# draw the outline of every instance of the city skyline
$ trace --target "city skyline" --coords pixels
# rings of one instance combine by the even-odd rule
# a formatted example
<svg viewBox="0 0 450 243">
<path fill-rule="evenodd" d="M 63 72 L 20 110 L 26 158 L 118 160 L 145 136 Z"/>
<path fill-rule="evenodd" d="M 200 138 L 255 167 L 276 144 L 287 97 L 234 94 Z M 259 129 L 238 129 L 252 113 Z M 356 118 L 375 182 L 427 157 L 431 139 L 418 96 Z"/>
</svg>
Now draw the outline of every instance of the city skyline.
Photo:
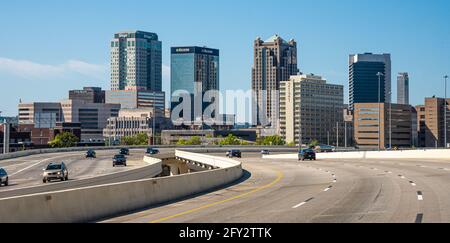
<svg viewBox="0 0 450 243">
<path fill-rule="evenodd" d="M 217 14 L 203 13 L 200 17 L 188 11 L 200 6 L 205 1 L 198 1 L 182 11 L 177 9 L 170 17 L 158 14 L 135 18 L 128 21 L 113 21 L 113 15 L 119 9 L 99 3 L 93 3 L 92 10 L 82 11 L 83 3 L 72 3 L 68 4 L 53 3 L 51 10 L 57 12 L 56 17 L 59 21 L 50 22 L 51 18 L 47 18 L 31 11 L 33 7 L 23 10 L 28 17 L 20 22 L 0 21 L 0 27 L 12 37 L 0 40 L 0 80 L 7 85 L 7 89 L 2 89 L 0 109 L 3 115 L 17 115 L 17 104 L 20 98 L 24 101 L 56 101 L 64 97 L 67 90 L 88 86 L 99 86 L 109 90 L 109 44 L 112 34 L 122 30 L 135 29 L 157 33 L 163 44 L 163 90 L 167 92 L 170 88 L 170 46 L 205 45 L 217 48 L 221 51 L 221 90 L 251 89 L 252 44 L 257 35 L 264 39 L 274 34 L 295 39 L 298 43 L 299 66 L 304 73 L 319 73 L 332 83 L 345 85 L 345 102 L 348 100 L 348 73 L 347 60 L 349 53 L 392 53 L 392 73 L 409 72 L 411 80 L 411 104 L 423 104 L 424 97 L 443 96 L 443 75 L 447 73 L 450 65 L 449 57 L 442 53 L 450 53 L 450 32 L 445 26 L 449 19 L 444 10 L 450 4 L 446 1 L 435 1 L 431 4 L 424 1 L 415 1 L 414 6 L 408 5 L 409 1 L 384 2 L 385 19 L 375 18 L 378 3 L 363 2 L 354 7 L 350 7 L 351 1 L 342 1 L 335 3 L 324 1 L 317 3 L 310 1 L 302 1 L 294 3 L 291 12 L 300 9 L 307 15 L 314 15 L 313 10 L 319 8 L 329 16 L 323 18 L 321 22 L 309 20 L 293 19 L 288 24 L 278 24 L 265 21 L 258 23 L 245 24 L 242 20 L 269 13 L 270 7 L 257 6 L 249 15 L 243 14 L 252 7 L 250 3 L 219 3 L 216 7 L 224 10 Z M 19 4 L 9 3 L 5 4 L 6 13 L 0 19 L 7 18 L 19 11 Z M 186 27 L 193 24 L 201 23 L 211 31 L 198 30 Z M 169 8 L 170 2 L 151 6 L 164 10 Z M 101 7 L 100 15 L 105 17 L 105 24 L 93 13 Z M 343 25 L 353 19 L 359 19 L 353 28 Z M 202 19 L 213 16 L 218 20 L 211 23 Z M 26 35 L 33 35 L 33 46 L 26 39 Z M 421 19 L 421 22 L 407 20 L 407 16 Z M 419 18 L 425 12 L 435 13 L 425 18 Z M 59 38 L 47 38 L 47 33 L 52 33 Z M 393 101 L 397 93 L 395 85 L 393 85 Z M 44 92 L 47 86 L 52 86 L 52 92 Z M 353 13 L 352 18 L 344 16 L 349 11 Z M 70 31 L 61 27 L 66 25 L 73 27 Z M 232 14 L 227 12 L 232 9 L 235 18 L 231 19 Z M 27 19 L 36 18 L 32 25 Z M 149 5 L 144 3 L 142 10 L 146 9 Z M 38 6 L 46 7 L 45 1 Z M 76 18 L 84 15 L 83 21 Z M 86 45 L 87 41 L 92 42 L 91 46 Z M 396 12 L 401 6 L 402 13 Z M 71 14 L 66 17 L 68 8 Z M 179 12 L 181 16 L 176 16 L 175 12 Z M 72 18 L 76 19 L 80 22 L 73 22 Z M 36 25 L 42 28 L 32 29 Z M 335 8 L 326 6 L 332 4 Z M 367 26 L 367 29 L 357 28 Z"/>
</svg>

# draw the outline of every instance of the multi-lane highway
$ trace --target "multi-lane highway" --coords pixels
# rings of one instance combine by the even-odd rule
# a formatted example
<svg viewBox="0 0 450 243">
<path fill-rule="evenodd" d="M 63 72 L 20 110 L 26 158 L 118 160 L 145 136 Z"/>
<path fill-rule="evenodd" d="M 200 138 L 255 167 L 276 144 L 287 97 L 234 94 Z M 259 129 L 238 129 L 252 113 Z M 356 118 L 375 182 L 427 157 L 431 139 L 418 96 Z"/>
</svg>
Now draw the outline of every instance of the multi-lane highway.
<svg viewBox="0 0 450 243">
<path fill-rule="evenodd" d="M 0 187 L 0 198 L 3 198 L 45 192 L 68 189 L 99 184 L 117 182 L 128 180 L 142 179 L 146 177 L 145 172 L 138 170 L 147 164 L 143 161 L 144 150 L 131 150 L 131 154 L 128 158 L 128 167 L 112 167 L 112 157 L 119 151 L 113 150 L 106 150 L 104 151 L 97 151 L 97 159 L 85 159 L 85 151 L 66 153 L 44 154 L 30 156 L 7 160 L 0 161 L 0 167 L 6 169 L 9 175 L 10 186 L 6 187 Z M 43 170 L 50 162 L 63 162 L 69 167 L 69 181 L 65 182 L 54 182 L 43 185 L 42 178 Z"/>
<path fill-rule="evenodd" d="M 195 196 L 189 199 L 183 200 L 110 219 L 101 222 L 176 223 L 182 222 L 193 223 L 300 223 L 304 222 L 321 223 L 335 223 L 348 222 L 353 223 L 402 222 L 407 223 L 450 222 L 450 163 L 444 160 L 327 160 L 300 163 L 294 160 L 262 160 L 259 154 L 244 154 L 243 163 L 246 174 L 242 181 L 224 189 Z"/>
</svg>

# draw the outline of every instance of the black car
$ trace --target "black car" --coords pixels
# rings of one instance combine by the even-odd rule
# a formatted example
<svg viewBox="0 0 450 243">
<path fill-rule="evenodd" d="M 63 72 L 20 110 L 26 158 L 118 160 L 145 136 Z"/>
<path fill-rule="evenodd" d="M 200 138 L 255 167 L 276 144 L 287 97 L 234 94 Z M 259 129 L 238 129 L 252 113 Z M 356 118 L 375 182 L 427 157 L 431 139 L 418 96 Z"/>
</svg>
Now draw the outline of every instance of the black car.
<svg viewBox="0 0 450 243">
<path fill-rule="evenodd" d="M 96 158 L 96 152 L 93 150 L 88 150 L 86 153 L 86 158 Z"/>
<path fill-rule="evenodd" d="M 127 160 L 125 156 L 126 155 L 120 154 L 119 155 L 115 155 L 113 159 L 113 167 L 115 167 L 119 165 L 126 166 L 127 166 Z"/>
<path fill-rule="evenodd" d="M 148 148 L 146 152 L 146 154 L 153 155 L 159 154 L 161 152 L 157 149 L 153 148 Z"/>
<path fill-rule="evenodd" d="M 0 186 L 5 185 L 3 186 L 8 186 L 9 184 L 9 178 L 7 172 L 2 168 L 0 168 Z"/>
<path fill-rule="evenodd" d="M 227 157 L 231 158 L 235 157 L 240 158 L 242 158 L 242 154 L 240 150 L 231 150 L 227 152 Z"/>
<path fill-rule="evenodd" d="M 130 155 L 130 152 L 128 148 L 122 148 L 121 150 L 120 148 L 119 154 L 122 155 Z"/>
<path fill-rule="evenodd" d="M 303 161 L 307 159 L 312 160 L 316 160 L 316 152 L 312 149 L 302 149 L 304 150 L 300 150 L 298 156 L 299 161 Z"/>
</svg>

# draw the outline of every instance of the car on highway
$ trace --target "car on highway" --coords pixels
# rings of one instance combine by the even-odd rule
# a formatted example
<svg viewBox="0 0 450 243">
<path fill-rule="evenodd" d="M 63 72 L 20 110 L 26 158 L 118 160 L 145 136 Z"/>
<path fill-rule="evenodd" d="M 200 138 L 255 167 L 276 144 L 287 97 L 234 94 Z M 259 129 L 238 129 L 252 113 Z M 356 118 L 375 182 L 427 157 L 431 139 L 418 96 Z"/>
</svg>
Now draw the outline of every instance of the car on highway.
<svg viewBox="0 0 450 243">
<path fill-rule="evenodd" d="M 261 153 L 261 155 L 270 155 L 270 151 L 268 150 L 262 150 Z"/>
<path fill-rule="evenodd" d="M 69 180 L 69 174 L 68 169 L 64 162 L 60 162 L 62 163 L 51 163 L 44 169 L 43 178 L 43 183 L 46 183 L 54 180 L 58 180 L 65 181 Z"/>
<path fill-rule="evenodd" d="M 159 154 L 161 152 L 157 149 L 153 148 L 148 148 L 146 152 L 146 154 L 153 155 Z"/>
<path fill-rule="evenodd" d="M 115 167 L 119 165 L 126 166 L 127 166 L 127 160 L 125 156 L 126 155 L 120 154 L 113 156 L 113 167 Z"/>
<path fill-rule="evenodd" d="M 130 155 L 130 152 L 128 148 L 121 148 L 119 152 L 120 155 Z"/>
<path fill-rule="evenodd" d="M 316 146 L 315 149 L 316 153 L 329 153 L 337 151 L 335 150 L 337 149 L 333 146 L 325 145 L 318 145 L 320 146 Z"/>
<path fill-rule="evenodd" d="M 303 149 L 299 151 L 298 156 L 298 160 L 304 161 L 304 160 L 308 159 L 312 161 L 312 160 L 316 160 L 316 152 L 312 149 Z"/>
<path fill-rule="evenodd" d="M 7 172 L 2 168 L 0 168 L 0 186 L 5 185 L 3 186 L 8 186 L 9 184 L 9 178 Z"/>
<path fill-rule="evenodd" d="M 88 150 L 86 153 L 86 158 L 96 158 L 96 154 L 95 150 Z"/>
<path fill-rule="evenodd" d="M 226 156 L 230 158 L 236 157 L 238 158 L 242 158 L 242 152 L 239 150 L 231 150 L 227 152 Z"/>
</svg>

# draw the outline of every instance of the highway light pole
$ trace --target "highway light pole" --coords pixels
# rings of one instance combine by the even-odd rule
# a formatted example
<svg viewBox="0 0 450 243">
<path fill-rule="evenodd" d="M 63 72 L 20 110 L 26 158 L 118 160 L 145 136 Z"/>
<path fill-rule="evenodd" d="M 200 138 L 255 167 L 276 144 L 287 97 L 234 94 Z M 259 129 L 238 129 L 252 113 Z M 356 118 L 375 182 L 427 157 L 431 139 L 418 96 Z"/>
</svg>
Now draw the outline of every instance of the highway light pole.
<svg viewBox="0 0 450 243">
<path fill-rule="evenodd" d="M 381 77 L 385 75 L 384 74 L 380 72 L 377 73 L 378 79 L 378 151 L 381 151 Z"/>
<path fill-rule="evenodd" d="M 2 123 L 3 125 L 3 154 L 5 154 L 9 153 L 9 131 L 10 133 L 9 125 L 6 118 L 5 117 Z M 1 115 L 1 110 L 0 113 Z"/>
<path fill-rule="evenodd" d="M 447 100 L 447 83 L 448 75 L 445 75 L 444 78 L 445 87 L 445 91 L 444 114 L 444 118 L 445 122 L 444 127 L 444 136 L 445 148 L 447 148 L 447 111 L 448 107 Z"/>
<path fill-rule="evenodd" d="M 155 144 L 156 128 L 155 130 L 156 126 L 156 111 L 155 96 L 155 92 L 153 92 L 153 117 L 152 121 L 153 119 L 152 134 L 152 146 L 156 145 Z"/>
<path fill-rule="evenodd" d="M 392 101 L 390 101 L 389 104 L 389 148 L 392 149 Z M 392 94 L 391 90 L 389 93 L 390 97 Z"/>
</svg>

